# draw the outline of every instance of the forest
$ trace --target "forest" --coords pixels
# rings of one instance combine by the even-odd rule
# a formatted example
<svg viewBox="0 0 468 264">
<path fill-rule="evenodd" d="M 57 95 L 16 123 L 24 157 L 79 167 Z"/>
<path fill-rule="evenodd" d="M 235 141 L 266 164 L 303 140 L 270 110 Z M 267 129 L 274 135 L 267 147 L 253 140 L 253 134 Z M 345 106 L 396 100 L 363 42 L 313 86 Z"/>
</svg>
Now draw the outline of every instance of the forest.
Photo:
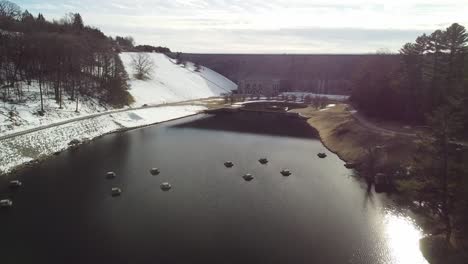
<svg viewBox="0 0 468 264">
<path fill-rule="evenodd" d="M 463 26 L 456 23 L 443 30 L 437 30 L 428 35 L 424 34 L 418 36 L 414 42 L 404 44 L 398 54 L 380 54 L 380 56 L 370 56 L 358 66 L 353 75 L 353 84 L 352 101 L 360 109 L 370 115 L 380 118 L 396 120 L 417 124 L 426 124 L 427 116 L 442 106 L 450 105 L 454 114 L 459 115 L 460 119 L 464 119 L 464 132 L 468 132 L 468 106 L 468 34 Z M 400 60 L 390 60 L 385 58 L 389 56 L 398 56 Z"/>
<path fill-rule="evenodd" d="M 119 46 L 116 40 L 106 36 L 100 30 L 85 25 L 80 14 L 71 12 L 58 21 L 49 21 L 40 13 L 35 16 L 12 2 L 0 0 L 0 100 L 22 101 L 23 89 L 33 83 L 39 87 L 40 91 L 41 108 L 39 114 L 44 112 L 43 103 L 44 97 L 50 95 L 61 105 L 64 99 L 78 102 L 80 96 L 88 96 L 96 98 L 100 101 L 118 107 L 130 103 L 132 99 L 129 93 L 126 81 L 128 77 L 118 55 Z"/>
</svg>

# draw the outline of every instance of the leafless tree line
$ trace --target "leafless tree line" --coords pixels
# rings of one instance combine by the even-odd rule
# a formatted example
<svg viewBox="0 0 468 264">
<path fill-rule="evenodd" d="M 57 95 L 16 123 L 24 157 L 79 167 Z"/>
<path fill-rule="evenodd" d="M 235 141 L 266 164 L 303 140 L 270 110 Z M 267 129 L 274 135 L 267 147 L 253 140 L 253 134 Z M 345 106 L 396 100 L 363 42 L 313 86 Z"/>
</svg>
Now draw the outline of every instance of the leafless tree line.
<svg viewBox="0 0 468 264">
<path fill-rule="evenodd" d="M 97 29 L 84 26 L 81 16 L 77 14 L 71 14 L 61 21 L 47 22 L 41 14 L 36 17 L 26 11 L 21 13 L 20 8 L 8 1 L 0 1 L 0 100 L 21 100 L 23 83 L 37 82 L 40 92 L 41 108 L 40 112 L 44 111 L 43 107 L 44 91 L 48 91 L 61 106 L 64 98 L 78 101 L 79 95 L 89 95 L 109 103 L 119 105 L 126 104 L 129 99 L 126 83 L 126 74 L 121 61 L 115 49 L 115 42 Z"/>
</svg>

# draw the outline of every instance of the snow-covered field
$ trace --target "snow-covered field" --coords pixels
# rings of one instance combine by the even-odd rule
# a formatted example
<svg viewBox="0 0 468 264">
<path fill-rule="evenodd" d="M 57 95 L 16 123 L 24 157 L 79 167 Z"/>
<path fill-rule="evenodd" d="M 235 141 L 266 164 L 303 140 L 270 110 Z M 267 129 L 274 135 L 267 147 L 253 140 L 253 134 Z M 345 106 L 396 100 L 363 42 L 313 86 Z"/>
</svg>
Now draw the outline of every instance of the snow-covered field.
<svg viewBox="0 0 468 264">
<path fill-rule="evenodd" d="M 52 154 L 59 151 L 62 151 L 69 147 L 68 143 L 75 139 L 80 141 L 92 139 L 104 134 L 127 128 L 132 128 L 165 121 L 195 114 L 206 108 L 201 106 L 181 105 L 183 106 L 166 106 L 128 111 L 96 117 L 49 128 L 19 136 L 2 140 L 0 146 L 0 172 L 7 173 L 17 166 Z"/>
<path fill-rule="evenodd" d="M 43 129 L 37 131 L 0 140 L 0 173 L 5 173 L 22 164 L 66 149 L 70 141 L 74 139 L 80 140 L 89 139 L 124 128 L 131 128 L 151 124 L 195 114 L 206 107 L 191 105 L 165 106 L 136 109 L 146 104 L 151 106 L 205 98 L 217 96 L 237 88 L 235 84 L 223 76 L 203 66 L 199 72 L 195 72 L 195 66 L 191 63 L 187 63 L 185 67 L 176 64 L 173 60 L 162 54 L 149 53 L 155 66 L 151 74 L 151 79 L 143 81 L 130 79 L 130 91 L 136 102 L 126 111 L 116 113 L 112 107 L 100 104 L 97 100 L 90 98 L 80 98 L 79 105 L 79 112 L 75 112 L 76 102 L 64 98 L 61 110 L 54 99 L 49 95 L 44 95 L 44 106 L 45 114 L 41 116 L 37 114 L 40 109 L 40 102 L 38 85 L 34 82 L 29 86 L 21 82 L 23 92 L 21 100 L 14 100 L 14 102 L 0 102 L 0 137 L 13 134 L 19 132 L 46 126 L 65 121 L 89 116 L 89 118 Z M 121 53 L 126 71 L 132 77 L 131 53 Z M 99 113 L 110 113 L 104 115 L 91 117 Z"/>
<path fill-rule="evenodd" d="M 155 64 L 151 72 L 151 79 L 142 81 L 133 78 L 132 57 L 136 53 L 122 53 L 120 55 L 126 70 L 130 77 L 130 92 L 135 99 L 134 106 L 140 106 L 144 104 L 152 105 L 157 104 L 174 102 L 218 96 L 224 93 L 228 93 L 232 90 L 237 89 L 237 85 L 225 77 L 207 68 L 203 67 L 196 73 L 194 63 L 187 62 L 185 67 L 181 65 L 177 65 L 175 61 L 163 54 L 155 53 L 147 53 Z"/>
</svg>

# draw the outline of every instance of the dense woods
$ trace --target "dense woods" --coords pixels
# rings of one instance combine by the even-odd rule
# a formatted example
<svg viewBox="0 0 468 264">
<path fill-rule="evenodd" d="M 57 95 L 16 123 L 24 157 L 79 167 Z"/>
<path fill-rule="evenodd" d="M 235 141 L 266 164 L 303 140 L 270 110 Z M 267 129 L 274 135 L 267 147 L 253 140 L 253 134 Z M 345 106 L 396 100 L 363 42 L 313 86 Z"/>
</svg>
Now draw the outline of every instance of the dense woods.
<svg viewBox="0 0 468 264">
<path fill-rule="evenodd" d="M 383 118 L 399 120 L 421 124 L 426 122 L 426 115 L 431 113 L 439 107 L 450 102 L 458 105 L 460 113 L 464 112 L 466 118 L 467 109 L 466 105 L 468 96 L 468 51 L 467 47 L 468 35 L 464 27 L 455 23 L 444 30 L 437 30 L 429 35 L 424 34 L 416 38 L 415 42 L 405 44 L 400 50 L 399 54 L 380 54 L 380 56 L 370 56 L 358 67 L 354 74 L 352 100 L 359 108 L 368 114 Z"/>
<path fill-rule="evenodd" d="M 21 101 L 24 87 L 33 84 L 39 86 L 41 104 L 45 95 L 51 95 L 61 105 L 64 100 L 78 100 L 83 95 L 95 97 L 104 102 L 117 106 L 121 106 L 129 103 L 131 97 L 127 91 L 126 74 L 122 63 L 117 53 L 118 47 L 118 42 L 104 35 L 100 30 L 85 25 L 80 14 L 68 14 L 58 21 L 47 21 L 41 13 L 35 16 L 26 10 L 22 11 L 20 7 L 9 1 L 0 0 L 0 100 Z M 43 106 L 39 112 L 44 112 Z"/>
</svg>

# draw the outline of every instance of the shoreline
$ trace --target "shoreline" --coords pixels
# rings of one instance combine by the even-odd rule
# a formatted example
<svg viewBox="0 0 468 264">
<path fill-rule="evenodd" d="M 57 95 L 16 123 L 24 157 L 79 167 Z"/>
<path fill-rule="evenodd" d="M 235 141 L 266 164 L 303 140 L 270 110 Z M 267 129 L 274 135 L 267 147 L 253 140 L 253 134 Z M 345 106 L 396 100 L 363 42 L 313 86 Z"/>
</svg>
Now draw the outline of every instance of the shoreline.
<svg viewBox="0 0 468 264">
<path fill-rule="evenodd" d="M 5 172 L 0 171 L 0 178 L 8 179 L 15 176 L 15 175 L 24 170 L 38 165 L 58 155 L 63 152 L 71 150 L 74 148 L 78 148 L 82 145 L 91 143 L 96 140 L 107 135 L 125 132 L 138 129 L 155 125 L 167 122 L 174 121 L 185 118 L 191 117 L 202 114 L 206 107 L 203 107 L 204 109 L 197 110 L 196 112 L 181 116 L 171 118 L 160 121 L 152 122 L 140 125 L 130 126 L 126 126 L 119 124 L 120 127 L 101 133 L 96 136 L 89 138 L 76 139 L 79 143 L 75 144 L 71 144 L 71 141 L 66 142 L 65 141 L 66 147 L 60 149 L 56 151 L 50 152 L 45 154 L 41 154 L 28 161 L 22 162 L 20 164 L 12 166 L 12 168 Z M 109 120 L 117 124 L 118 122 L 115 120 Z M 99 117 L 94 117 L 89 120 L 95 121 L 93 120 Z M 41 131 L 31 132 L 34 133 L 41 133 Z M 76 140 L 74 138 L 70 137 L 71 140 Z M 80 121 L 75 121 L 78 126 L 78 122 Z"/>
<path fill-rule="evenodd" d="M 142 106 L 127 106 L 120 108 L 113 109 L 101 112 L 79 116 L 71 118 L 67 118 L 62 120 L 58 120 L 57 122 L 48 124 L 40 125 L 36 127 L 32 128 L 21 129 L 17 131 L 4 132 L 0 133 L 0 141 L 3 140 L 35 132 L 46 129 L 49 127 L 64 125 L 70 123 L 78 122 L 83 120 L 95 118 L 102 116 L 128 112 L 149 109 L 155 109 L 162 108 L 170 106 L 180 106 L 194 104 L 198 102 L 203 102 L 205 107 L 210 107 L 210 102 L 217 100 L 222 100 L 222 98 L 217 96 L 212 97 L 186 100 L 182 101 L 157 104 Z"/>
<path fill-rule="evenodd" d="M 10 170 L 3 173 L 0 170 L 0 177 L 5 177 L 7 178 L 23 170 L 37 165 L 65 151 L 80 147 L 82 145 L 91 143 L 96 140 L 107 135 L 129 131 L 151 126 L 167 122 L 173 121 L 198 115 L 203 114 L 211 107 L 208 107 L 195 113 L 178 117 L 168 119 L 163 121 L 159 121 L 141 125 L 126 127 L 122 126 L 114 130 L 100 134 L 92 138 L 88 138 L 82 139 L 77 145 L 71 145 L 67 141 L 67 147 L 52 153 L 41 155 L 33 160 L 27 161 L 19 165 L 15 166 Z M 319 140 L 326 149 L 336 155 L 344 162 L 351 162 L 340 150 L 332 147 L 328 141 L 324 139 L 323 131 L 315 126 L 317 125 L 310 122 L 311 116 L 300 111 L 302 109 L 296 109 L 291 112 L 296 112 L 305 119 L 303 120 L 308 123 L 318 136 Z M 171 106 L 169 105 L 159 105 L 153 107 L 133 109 L 125 109 L 128 110 L 132 110 L 155 109 L 166 106 Z M 94 116 L 89 119 L 94 119 L 98 117 L 105 116 L 103 113 L 96 116 Z M 175 106 L 185 102 L 180 102 L 173 105 Z M 107 115 L 115 114 L 111 112 Z M 79 119 L 71 123 L 80 121 Z M 34 131 L 33 133 L 38 131 Z"/>
<path fill-rule="evenodd" d="M 366 127 L 348 111 L 345 105 L 338 105 L 323 111 L 318 111 L 309 107 L 304 109 L 295 109 L 294 111 L 308 117 L 307 123 L 317 131 L 321 142 L 327 149 L 335 154 L 342 160 L 346 162 L 358 163 L 365 159 L 365 145 L 385 145 L 384 154 L 379 161 L 378 168 L 380 167 L 384 173 L 390 172 L 394 175 L 396 168 L 406 168 L 411 165 L 412 157 L 413 153 L 416 153 L 417 137 L 405 135 L 401 133 L 384 133 L 377 130 L 371 131 Z M 420 249 L 428 263 L 465 263 L 456 261 L 464 260 L 463 254 L 465 239 L 461 233 L 459 237 L 453 236 L 452 249 L 444 249 L 441 243 L 444 239 L 440 232 L 439 224 L 429 217 L 418 212 L 418 208 L 413 205 L 407 194 L 401 192 L 397 189 L 385 194 L 390 196 L 397 206 L 401 208 L 410 210 L 414 216 L 414 219 L 423 231 L 423 236 L 420 240 Z M 359 174 L 360 170 L 358 167 L 353 169 Z M 444 262 L 447 258 L 454 262 Z M 361 180 L 362 176 L 358 176 Z"/>
<path fill-rule="evenodd" d="M 310 107 L 291 110 L 307 118 L 306 122 L 317 131 L 321 141 L 327 149 L 335 154 L 344 162 L 359 163 L 364 159 L 367 147 L 386 146 L 379 160 L 381 165 L 384 163 L 394 166 L 398 165 L 402 167 L 409 165 L 412 158 L 412 154 L 415 149 L 413 145 L 416 139 L 413 137 L 408 137 L 397 134 L 382 133 L 369 129 L 356 120 L 352 114 L 347 111 L 347 106 L 342 103 L 332 107 L 320 110 L 317 110 Z"/>
</svg>

